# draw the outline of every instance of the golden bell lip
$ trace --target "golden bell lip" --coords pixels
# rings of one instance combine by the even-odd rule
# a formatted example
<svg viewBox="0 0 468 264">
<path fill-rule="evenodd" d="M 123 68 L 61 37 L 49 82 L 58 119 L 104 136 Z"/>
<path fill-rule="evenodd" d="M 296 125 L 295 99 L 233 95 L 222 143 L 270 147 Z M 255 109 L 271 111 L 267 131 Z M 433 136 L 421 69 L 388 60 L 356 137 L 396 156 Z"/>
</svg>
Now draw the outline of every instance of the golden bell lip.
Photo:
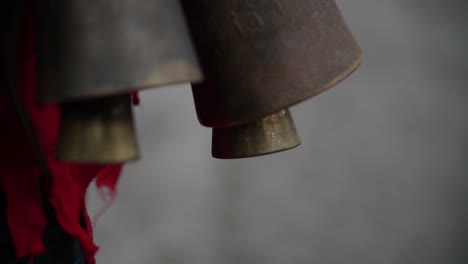
<svg viewBox="0 0 468 264">
<path fill-rule="evenodd" d="M 226 128 L 213 128 L 212 145 L 212 157 L 220 159 L 234 159 L 260 156 L 279 152 L 294 148 L 300 145 L 301 141 L 296 129 L 293 119 L 288 109 L 284 109 L 276 113 L 247 124 Z"/>
<path fill-rule="evenodd" d="M 68 105 L 65 103 L 62 118 L 62 122 L 55 155 L 57 159 L 62 160 L 79 163 L 105 164 L 114 163 L 122 163 L 139 159 L 139 152 L 135 132 L 131 106 L 128 95 L 82 101 Z"/>
</svg>

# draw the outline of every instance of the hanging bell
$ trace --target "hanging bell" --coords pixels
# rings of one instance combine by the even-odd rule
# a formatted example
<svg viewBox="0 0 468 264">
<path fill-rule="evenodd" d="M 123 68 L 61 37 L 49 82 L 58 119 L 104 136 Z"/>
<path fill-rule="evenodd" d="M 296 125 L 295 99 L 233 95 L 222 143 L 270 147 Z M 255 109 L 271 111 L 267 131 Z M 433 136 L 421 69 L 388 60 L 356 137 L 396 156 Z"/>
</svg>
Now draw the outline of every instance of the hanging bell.
<svg viewBox="0 0 468 264">
<path fill-rule="evenodd" d="M 252 157 L 274 153 L 290 149 L 300 145 L 301 141 L 298 134 L 292 117 L 288 109 L 286 109 L 250 123 L 224 128 L 214 128 L 212 140 L 212 153 L 213 157 L 221 159 L 228 159 Z"/>
<path fill-rule="evenodd" d="M 182 0 L 184 8 L 205 76 L 205 83 L 193 85 L 193 93 L 198 117 L 201 125 L 218 128 L 235 126 L 253 122 L 316 95 L 337 84 L 354 71 L 361 64 L 361 50 L 345 23 L 338 8 L 333 0 L 282 0 L 268 1 L 246 0 L 230 0 L 202 1 Z"/>
<path fill-rule="evenodd" d="M 179 2 L 175 0 L 98 0 L 62 1 L 47 0 L 37 1 L 36 12 L 38 63 L 38 86 L 39 100 L 48 103 L 63 103 L 62 125 L 56 154 L 57 158 L 68 161 L 92 163 L 117 163 L 136 159 L 138 155 L 130 103 L 127 94 L 137 90 L 178 83 L 199 81 L 202 77 Z"/>
<path fill-rule="evenodd" d="M 131 102 L 128 95 L 119 95 L 100 98 L 82 100 L 64 103 L 62 106 L 62 120 L 59 138 L 57 145 L 56 154 L 57 159 L 80 163 L 120 163 L 138 159 L 139 153 L 136 138 L 134 126 Z"/>
<path fill-rule="evenodd" d="M 119 94 L 127 94 L 136 90 L 178 83 L 200 81 L 202 77 L 179 2 L 175 0 L 82 0 L 65 1 L 46 0 L 36 1 L 38 42 L 38 71 L 39 99 L 43 102 L 61 102 L 85 98 L 101 97 Z"/>
</svg>

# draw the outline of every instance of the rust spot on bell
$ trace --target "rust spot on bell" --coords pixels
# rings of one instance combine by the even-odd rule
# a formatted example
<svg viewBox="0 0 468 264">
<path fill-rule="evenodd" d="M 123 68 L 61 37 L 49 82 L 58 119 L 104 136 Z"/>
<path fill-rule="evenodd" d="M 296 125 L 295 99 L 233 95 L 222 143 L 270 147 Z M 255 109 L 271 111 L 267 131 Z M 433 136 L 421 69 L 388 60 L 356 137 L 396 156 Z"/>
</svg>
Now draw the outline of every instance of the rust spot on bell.
<svg viewBox="0 0 468 264">
<path fill-rule="evenodd" d="M 193 93 L 198 117 L 202 125 L 210 127 L 228 127 L 248 123 L 284 109 L 322 92 L 342 81 L 361 64 L 361 50 L 344 21 L 338 8 L 333 0 L 286 0 L 266 1 L 228 0 L 202 1 L 182 0 L 183 5 L 205 76 L 205 82 L 193 86 Z"/>
</svg>

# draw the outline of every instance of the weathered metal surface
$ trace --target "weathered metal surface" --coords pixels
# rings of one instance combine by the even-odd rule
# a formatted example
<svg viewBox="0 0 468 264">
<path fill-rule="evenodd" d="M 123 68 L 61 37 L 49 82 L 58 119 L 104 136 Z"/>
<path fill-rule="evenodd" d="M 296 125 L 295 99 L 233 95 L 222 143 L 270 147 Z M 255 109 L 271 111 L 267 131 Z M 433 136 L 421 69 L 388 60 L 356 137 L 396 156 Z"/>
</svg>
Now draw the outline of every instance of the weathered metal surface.
<svg viewBox="0 0 468 264">
<path fill-rule="evenodd" d="M 175 0 L 81 0 L 75 1 L 46 0 L 37 2 L 37 24 L 39 84 L 40 100 L 47 102 L 60 102 L 75 99 L 122 94 L 141 89 L 184 82 L 195 82 L 201 80 L 202 76 L 192 45 L 179 2 Z"/>
<path fill-rule="evenodd" d="M 90 163 L 119 163 L 138 159 L 139 155 L 130 100 L 128 95 L 122 95 L 120 96 L 113 96 L 96 99 L 81 100 L 76 102 L 65 103 L 63 106 L 62 121 L 56 153 L 57 159 L 75 162 Z"/>
<path fill-rule="evenodd" d="M 354 71 L 361 63 L 361 50 L 345 23 L 338 8 L 333 0 L 204 0 L 200 1 L 184 0 L 182 2 L 202 65 L 206 82 L 192 86 L 198 116 L 202 125 L 213 127 L 227 127 L 250 122 L 273 113 L 318 94 L 335 85 Z"/>
<path fill-rule="evenodd" d="M 292 117 L 288 109 L 286 109 L 255 121 L 242 125 L 225 128 L 213 128 L 212 147 L 212 153 L 213 157 L 221 159 L 228 159 L 252 157 L 269 154 L 290 149 L 300 145 L 301 141 L 298 134 Z"/>
</svg>

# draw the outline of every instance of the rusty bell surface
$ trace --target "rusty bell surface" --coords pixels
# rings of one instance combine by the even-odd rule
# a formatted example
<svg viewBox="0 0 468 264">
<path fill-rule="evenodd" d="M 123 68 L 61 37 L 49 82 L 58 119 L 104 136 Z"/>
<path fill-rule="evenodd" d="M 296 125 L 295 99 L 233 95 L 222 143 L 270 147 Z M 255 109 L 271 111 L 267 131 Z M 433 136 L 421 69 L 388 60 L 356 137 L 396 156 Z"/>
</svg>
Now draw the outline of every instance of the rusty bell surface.
<svg viewBox="0 0 468 264">
<path fill-rule="evenodd" d="M 271 1 L 249 0 L 204 0 L 200 1 L 184 0 L 182 2 L 202 65 L 206 82 L 192 86 L 198 118 L 202 125 L 210 127 L 228 127 L 251 122 L 287 108 L 301 101 L 316 95 L 335 85 L 354 71 L 361 64 L 361 50 L 345 23 L 338 8 L 333 0 L 279 0 Z"/>
<path fill-rule="evenodd" d="M 39 99 L 45 102 L 60 102 L 79 99 L 129 93 L 136 90 L 177 83 L 200 81 L 202 77 L 181 8 L 178 0 L 75 0 L 69 1 L 45 0 L 36 2 L 37 18 Z"/>
</svg>

